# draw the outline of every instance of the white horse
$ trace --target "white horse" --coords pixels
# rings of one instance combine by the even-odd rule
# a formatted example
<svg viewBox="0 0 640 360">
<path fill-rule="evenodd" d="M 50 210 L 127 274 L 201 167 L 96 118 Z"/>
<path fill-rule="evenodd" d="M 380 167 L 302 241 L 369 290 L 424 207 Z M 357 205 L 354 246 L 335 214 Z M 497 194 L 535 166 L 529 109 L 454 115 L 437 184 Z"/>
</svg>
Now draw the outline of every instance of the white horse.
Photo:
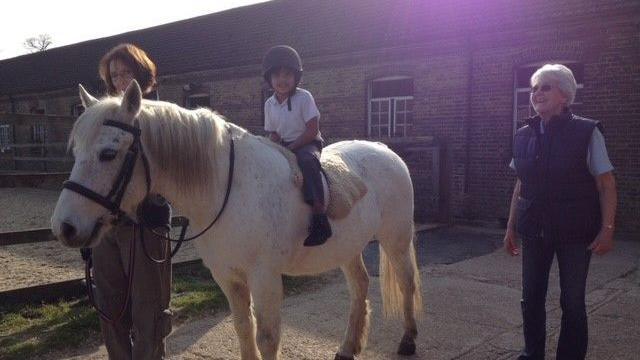
<svg viewBox="0 0 640 360">
<path fill-rule="evenodd" d="M 282 275 L 316 274 L 340 267 L 348 281 L 351 303 L 348 327 L 335 359 L 352 359 L 364 348 L 367 336 L 369 311 L 367 297 L 369 278 L 362 257 L 363 248 L 374 238 L 379 241 L 381 253 L 380 270 L 385 314 L 404 315 L 404 332 L 398 352 L 407 355 L 414 354 L 417 331 L 415 317 L 422 307 L 420 284 L 413 243 L 413 188 L 407 167 L 400 157 L 382 144 L 364 141 L 350 141 L 333 144 L 324 150 L 339 154 L 350 169 L 362 178 L 369 190 L 344 219 L 330 221 L 334 234 L 323 246 L 303 247 L 303 241 L 308 233 L 310 207 L 304 203 L 300 189 L 292 183 L 290 166 L 278 149 L 207 109 L 187 110 L 169 103 L 142 100 L 139 85 L 134 80 L 121 98 L 114 97 L 96 100 L 80 86 L 80 96 L 86 110 L 75 123 L 69 141 L 76 159 L 69 180 L 102 195 L 109 193 L 134 137 L 122 128 L 103 125 L 107 119 L 141 128 L 141 147 L 148 160 L 151 183 L 147 190 L 143 161 L 136 161 L 131 179 L 124 190 L 120 211 L 136 220 L 136 208 L 149 192 L 165 196 L 179 212 L 189 218 L 193 229 L 204 229 L 222 206 L 228 179 L 231 137 L 235 145 L 235 171 L 228 203 L 216 224 L 195 243 L 199 254 L 228 299 L 240 345 L 242 359 L 279 359 L 281 308 L 283 297 Z M 76 192 L 63 189 L 52 217 L 52 231 L 61 242 L 70 247 L 95 247 L 109 230 L 113 214 L 103 206 Z"/>
</svg>

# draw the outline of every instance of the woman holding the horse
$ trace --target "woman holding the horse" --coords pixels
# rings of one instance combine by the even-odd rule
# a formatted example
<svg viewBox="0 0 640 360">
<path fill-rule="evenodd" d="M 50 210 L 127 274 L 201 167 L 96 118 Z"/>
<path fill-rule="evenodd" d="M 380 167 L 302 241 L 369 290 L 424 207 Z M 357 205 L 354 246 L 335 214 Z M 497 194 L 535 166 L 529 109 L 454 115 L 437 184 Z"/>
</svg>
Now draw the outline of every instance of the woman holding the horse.
<svg viewBox="0 0 640 360">
<path fill-rule="evenodd" d="M 138 230 L 131 224 L 122 224 L 116 227 L 92 252 L 93 269 L 96 287 L 96 303 L 111 319 L 101 318 L 101 328 L 110 359 L 162 359 L 165 355 L 165 337 L 171 332 L 171 313 L 169 309 L 171 286 L 171 267 L 169 242 L 153 232 L 167 234 L 169 227 L 171 209 L 165 199 L 158 195 L 150 195 L 144 203 L 145 217 L 155 217 L 154 225 Z M 104 55 L 100 62 L 99 72 L 109 96 L 120 96 L 133 79 L 137 80 L 146 99 L 157 100 L 156 81 L 156 67 L 143 50 L 131 44 L 120 44 Z M 118 313 L 128 299 L 128 304 L 123 315 L 118 319 Z M 162 263 L 151 259 L 167 259 Z M 135 255 L 131 260 L 130 253 L 133 249 Z"/>
<path fill-rule="evenodd" d="M 523 293 L 521 302 L 525 345 L 519 359 L 543 359 L 545 355 L 546 329 L 546 314 L 545 305 L 549 273 L 553 258 L 557 256 L 560 279 L 562 318 L 557 350 L 557 359 L 585 359 L 588 340 L 585 289 L 591 254 L 603 255 L 613 248 L 613 236 L 617 197 L 613 169 L 608 157 L 600 122 L 573 115 L 569 107 L 575 98 L 577 85 L 571 70 L 563 65 L 547 63 L 532 75 L 530 102 L 538 115 L 527 120 L 527 125 L 517 131 L 514 138 L 514 156 L 511 166 L 517 172 L 517 180 L 511 202 L 510 215 L 504 241 L 505 248 L 509 254 L 516 256 L 519 252 L 516 242 L 517 235 L 522 236 L 523 265 L 522 270 Z"/>
</svg>

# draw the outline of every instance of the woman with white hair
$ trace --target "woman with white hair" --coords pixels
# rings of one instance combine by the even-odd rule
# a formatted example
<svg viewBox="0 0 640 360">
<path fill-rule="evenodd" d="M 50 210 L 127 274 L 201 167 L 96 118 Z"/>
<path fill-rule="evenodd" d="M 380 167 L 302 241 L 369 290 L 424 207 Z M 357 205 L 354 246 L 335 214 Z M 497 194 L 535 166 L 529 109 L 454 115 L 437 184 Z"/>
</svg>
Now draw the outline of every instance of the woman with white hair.
<svg viewBox="0 0 640 360">
<path fill-rule="evenodd" d="M 546 64 L 532 74 L 530 102 L 538 115 L 526 120 L 527 125 L 517 130 L 514 139 L 512 167 L 516 172 L 517 179 L 511 202 L 508 225 L 504 239 L 505 250 L 512 255 L 519 255 L 517 237 L 521 236 L 523 257 L 522 276 L 523 291 L 521 300 L 525 346 L 519 359 L 543 359 L 545 355 L 546 325 L 545 304 L 549 272 L 555 254 L 557 258 L 560 278 L 562 316 L 561 330 L 556 353 L 557 359 L 585 359 L 588 339 L 585 291 L 587 274 L 592 253 L 602 255 L 613 249 L 613 236 L 617 197 L 612 165 L 608 157 L 600 122 L 573 115 L 570 109 L 575 97 L 577 85 L 571 69 L 559 64 Z"/>
</svg>

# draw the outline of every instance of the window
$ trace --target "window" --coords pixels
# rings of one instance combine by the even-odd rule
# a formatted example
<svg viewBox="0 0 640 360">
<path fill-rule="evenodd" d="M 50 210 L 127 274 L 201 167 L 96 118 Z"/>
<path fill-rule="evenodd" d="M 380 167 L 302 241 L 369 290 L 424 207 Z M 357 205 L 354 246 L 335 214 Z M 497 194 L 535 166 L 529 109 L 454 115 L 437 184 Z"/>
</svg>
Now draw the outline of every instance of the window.
<svg viewBox="0 0 640 360">
<path fill-rule="evenodd" d="M 11 127 L 12 126 L 7 124 L 4 124 L 0 125 L 0 152 L 4 152 L 11 149 L 10 145 L 12 144 Z"/>
<path fill-rule="evenodd" d="M 200 93 L 198 94 L 194 94 L 187 96 L 186 101 L 186 107 L 189 109 L 194 109 L 203 107 L 206 108 L 211 108 L 210 103 L 210 94 Z"/>
<path fill-rule="evenodd" d="M 404 137 L 409 135 L 411 127 L 413 123 L 413 79 L 408 77 L 389 77 L 374 80 L 370 83 L 369 90 L 369 100 L 368 105 L 369 109 L 368 130 L 369 137 L 379 138 L 386 137 Z"/>
<path fill-rule="evenodd" d="M 536 70 L 547 62 L 527 65 L 516 69 L 514 80 L 514 105 L 513 132 L 524 125 L 524 121 L 528 118 L 536 114 L 530 103 L 530 78 Z M 575 98 L 571 108 L 573 112 L 580 112 L 580 108 L 582 104 L 582 93 L 584 78 L 584 65 L 581 63 L 552 61 L 551 63 L 560 63 L 571 69 L 577 82 L 577 89 Z"/>
<path fill-rule="evenodd" d="M 40 124 L 36 124 L 32 125 L 31 130 L 32 128 L 32 142 L 37 143 L 44 143 L 46 139 L 46 125 L 41 123 Z"/>
</svg>

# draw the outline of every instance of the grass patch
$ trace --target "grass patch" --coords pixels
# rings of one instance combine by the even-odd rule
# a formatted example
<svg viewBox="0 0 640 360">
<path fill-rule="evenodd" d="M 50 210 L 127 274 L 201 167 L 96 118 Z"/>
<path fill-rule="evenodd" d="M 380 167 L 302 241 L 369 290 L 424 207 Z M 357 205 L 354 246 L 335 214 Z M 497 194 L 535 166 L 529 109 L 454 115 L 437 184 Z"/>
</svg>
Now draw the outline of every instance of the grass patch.
<svg viewBox="0 0 640 360">
<path fill-rule="evenodd" d="M 97 338 L 99 331 L 99 324 L 97 315 L 87 304 L 85 299 L 70 301 L 62 301 L 51 304 L 35 304 L 0 306 L 0 359 L 14 360 L 29 358 L 56 349 L 61 349 L 69 347 L 76 347 L 83 343 L 89 338 Z"/>
<path fill-rule="evenodd" d="M 80 299 L 39 304 L 0 305 L 0 360 L 13 360 L 33 358 L 50 352 L 77 348 L 86 343 L 97 343 L 101 338 L 98 315 L 85 298 Z M 189 319 L 212 314 L 228 308 L 226 299 L 220 288 L 212 279 L 208 269 L 201 265 L 174 270 L 172 291 L 171 308 L 174 312 L 174 326 Z M 318 286 L 326 282 L 332 275 L 317 277 L 282 277 L 286 295 L 294 295 Z"/>
<path fill-rule="evenodd" d="M 174 272 L 171 301 L 171 308 L 174 313 L 174 320 L 179 323 L 193 317 L 205 314 L 212 314 L 220 310 L 228 308 L 228 304 L 222 291 L 219 287 L 213 280 L 208 270 L 202 265 L 197 265 Z"/>
</svg>

